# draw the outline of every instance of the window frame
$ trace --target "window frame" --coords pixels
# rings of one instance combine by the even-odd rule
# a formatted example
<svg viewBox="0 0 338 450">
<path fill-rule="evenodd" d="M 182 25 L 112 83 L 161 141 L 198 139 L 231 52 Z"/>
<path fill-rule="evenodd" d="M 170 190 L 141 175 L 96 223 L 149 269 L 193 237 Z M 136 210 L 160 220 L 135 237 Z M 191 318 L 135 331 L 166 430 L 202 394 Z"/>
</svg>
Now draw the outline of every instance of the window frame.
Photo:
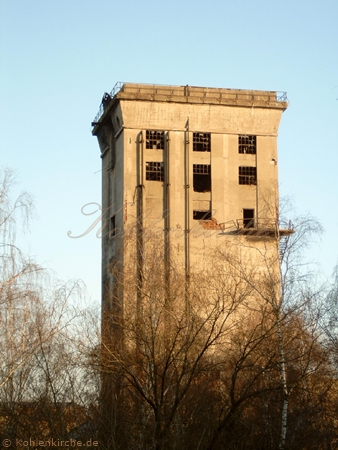
<svg viewBox="0 0 338 450">
<path fill-rule="evenodd" d="M 193 188 L 194 192 L 211 192 L 211 188 L 212 184 L 211 179 L 211 165 L 209 164 L 193 164 Z M 206 184 L 207 185 L 203 188 L 197 186 L 206 183 Z M 205 181 L 206 177 L 208 177 L 208 181 L 206 182 Z"/>
<path fill-rule="evenodd" d="M 255 135 L 239 135 L 238 138 L 238 153 L 241 154 L 249 154 L 256 155 L 257 151 L 257 136 Z"/>
<path fill-rule="evenodd" d="M 164 182 L 164 164 L 163 162 L 155 161 L 148 161 L 144 164 L 146 164 L 146 180 L 149 181 L 157 181 Z"/>
<path fill-rule="evenodd" d="M 255 209 L 253 208 L 243 208 L 243 228 L 247 228 L 246 229 L 255 227 Z M 248 214 L 249 212 L 253 214 Z"/>
<path fill-rule="evenodd" d="M 160 130 L 146 130 L 146 149 L 161 150 L 165 149 L 164 148 L 165 142 L 165 132 Z"/>
<path fill-rule="evenodd" d="M 212 220 L 212 210 L 193 210 L 193 220 L 199 220 L 208 221 Z"/>
<path fill-rule="evenodd" d="M 239 166 L 238 177 L 239 185 L 257 185 L 257 168 L 254 166 Z"/>
<path fill-rule="evenodd" d="M 211 133 L 193 132 L 193 151 L 200 152 L 211 152 Z"/>
</svg>

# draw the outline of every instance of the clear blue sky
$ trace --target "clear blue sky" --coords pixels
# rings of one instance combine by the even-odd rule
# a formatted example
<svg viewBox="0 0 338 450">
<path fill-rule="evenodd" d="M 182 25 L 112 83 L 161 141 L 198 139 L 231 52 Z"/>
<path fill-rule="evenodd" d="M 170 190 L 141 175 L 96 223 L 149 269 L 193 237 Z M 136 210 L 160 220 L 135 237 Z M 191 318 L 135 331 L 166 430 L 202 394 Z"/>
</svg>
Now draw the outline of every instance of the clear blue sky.
<svg viewBox="0 0 338 450">
<path fill-rule="evenodd" d="M 337 129 L 338 107 L 338 1 L 331 0 L 299 2 L 266 0 L 229 2 L 224 0 L 186 2 L 134 1 L 117 2 L 105 0 L 0 0 L 1 66 L 1 107 L 0 164 L 16 170 L 21 187 L 34 195 L 38 215 L 24 241 L 38 261 L 55 270 L 60 279 L 81 278 L 86 282 L 93 300 L 100 302 L 100 241 L 93 232 L 80 239 L 69 239 L 67 231 L 79 236 L 93 222 L 97 215 L 85 217 L 80 208 L 88 202 L 101 202 L 99 147 L 90 132 L 90 123 L 96 114 L 104 91 L 109 91 L 117 81 L 287 91 L 290 105 L 282 118 L 279 141 L 279 171 L 282 195 L 292 194 L 297 209 L 302 213 L 309 212 L 320 219 L 326 231 L 321 244 L 310 255 L 320 262 L 319 270 L 329 277 L 338 258 L 338 150 Z"/>
</svg>

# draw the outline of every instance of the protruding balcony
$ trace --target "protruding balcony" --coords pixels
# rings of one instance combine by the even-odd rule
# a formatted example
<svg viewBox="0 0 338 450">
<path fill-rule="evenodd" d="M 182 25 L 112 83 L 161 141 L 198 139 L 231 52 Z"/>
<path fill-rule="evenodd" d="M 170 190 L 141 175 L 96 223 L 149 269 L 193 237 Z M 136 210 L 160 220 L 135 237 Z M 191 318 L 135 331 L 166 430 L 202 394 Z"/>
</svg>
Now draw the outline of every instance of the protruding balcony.
<svg viewBox="0 0 338 450">
<path fill-rule="evenodd" d="M 263 236 L 280 237 L 289 235 L 295 232 L 293 228 L 290 222 L 287 228 L 279 228 L 280 224 L 277 220 L 271 218 L 267 218 L 251 219 L 253 218 L 243 219 L 244 218 L 236 220 L 237 233 L 242 235 Z"/>
</svg>

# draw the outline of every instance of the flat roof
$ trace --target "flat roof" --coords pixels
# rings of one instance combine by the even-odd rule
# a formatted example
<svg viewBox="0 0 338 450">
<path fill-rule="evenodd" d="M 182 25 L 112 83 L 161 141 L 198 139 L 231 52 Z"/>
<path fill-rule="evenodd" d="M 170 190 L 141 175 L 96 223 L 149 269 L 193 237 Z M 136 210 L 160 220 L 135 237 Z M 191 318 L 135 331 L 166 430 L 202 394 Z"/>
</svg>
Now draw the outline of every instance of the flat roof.
<svg viewBox="0 0 338 450">
<path fill-rule="evenodd" d="M 286 92 L 220 88 L 189 86 L 178 86 L 151 84 L 128 83 L 118 82 L 114 87 L 110 93 L 104 93 L 99 111 L 92 123 L 92 127 L 96 127 L 101 119 L 113 106 L 118 100 L 150 101 L 184 103 L 195 104 L 206 104 L 230 106 L 245 107 L 255 107 L 279 109 L 285 110 L 288 107 L 287 96 Z"/>
</svg>

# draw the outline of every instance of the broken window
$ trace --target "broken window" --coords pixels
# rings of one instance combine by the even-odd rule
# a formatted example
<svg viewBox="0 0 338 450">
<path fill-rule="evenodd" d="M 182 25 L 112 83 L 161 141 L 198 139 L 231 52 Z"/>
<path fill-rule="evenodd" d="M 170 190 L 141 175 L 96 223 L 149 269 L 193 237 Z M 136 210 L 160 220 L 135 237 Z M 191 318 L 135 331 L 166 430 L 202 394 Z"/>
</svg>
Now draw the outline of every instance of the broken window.
<svg viewBox="0 0 338 450">
<path fill-rule="evenodd" d="M 164 131 L 148 130 L 146 130 L 146 149 L 164 149 Z"/>
<path fill-rule="evenodd" d="M 164 181 L 164 167 L 163 162 L 146 162 L 146 180 L 155 181 Z"/>
<path fill-rule="evenodd" d="M 256 154 L 256 136 L 252 135 L 239 135 L 238 138 L 238 147 L 239 153 L 244 154 Z"/>
<path fill-rule="evenodd" d="M 204 133 L 194 132 L 193 135 L 193 151 L 201 151 L 210 152 L 211 150 L 211 138 L 210 133 Z"/>
<path fill-rule="evenodd" d="M 193 190 L 196 192 L 210 192 L 211 190 L 211 174 L 210 165 L 202 164 L 194 164 L 193 167 Z"/>
<path fill-rule="evenodd" d="M 116 235 L 116 231 L 115 216 L 112 216 L 110 220 L 110 224 L 109 237 L 111 238 L 115 236 Z"/>
<path fill-rule="evenodd" d="M 254 209 L 243 209 L 243 227 L 246 228 L 254 228 Z"/>
<path fill-rule="evenodd" d="M 207 211 L 203 210 L 194 210 L 193 213 L 193 219 L 196 220 L 211 220 L 212 218 L 212 212 L 211 210 Z"/>
<path fill-rule="evenodd" d="M 240 166 L 239 169 L 239 184 L 242 185 L 256 185 L 257 183 L 257 174 L 256 167 Z"/>
</svg>

